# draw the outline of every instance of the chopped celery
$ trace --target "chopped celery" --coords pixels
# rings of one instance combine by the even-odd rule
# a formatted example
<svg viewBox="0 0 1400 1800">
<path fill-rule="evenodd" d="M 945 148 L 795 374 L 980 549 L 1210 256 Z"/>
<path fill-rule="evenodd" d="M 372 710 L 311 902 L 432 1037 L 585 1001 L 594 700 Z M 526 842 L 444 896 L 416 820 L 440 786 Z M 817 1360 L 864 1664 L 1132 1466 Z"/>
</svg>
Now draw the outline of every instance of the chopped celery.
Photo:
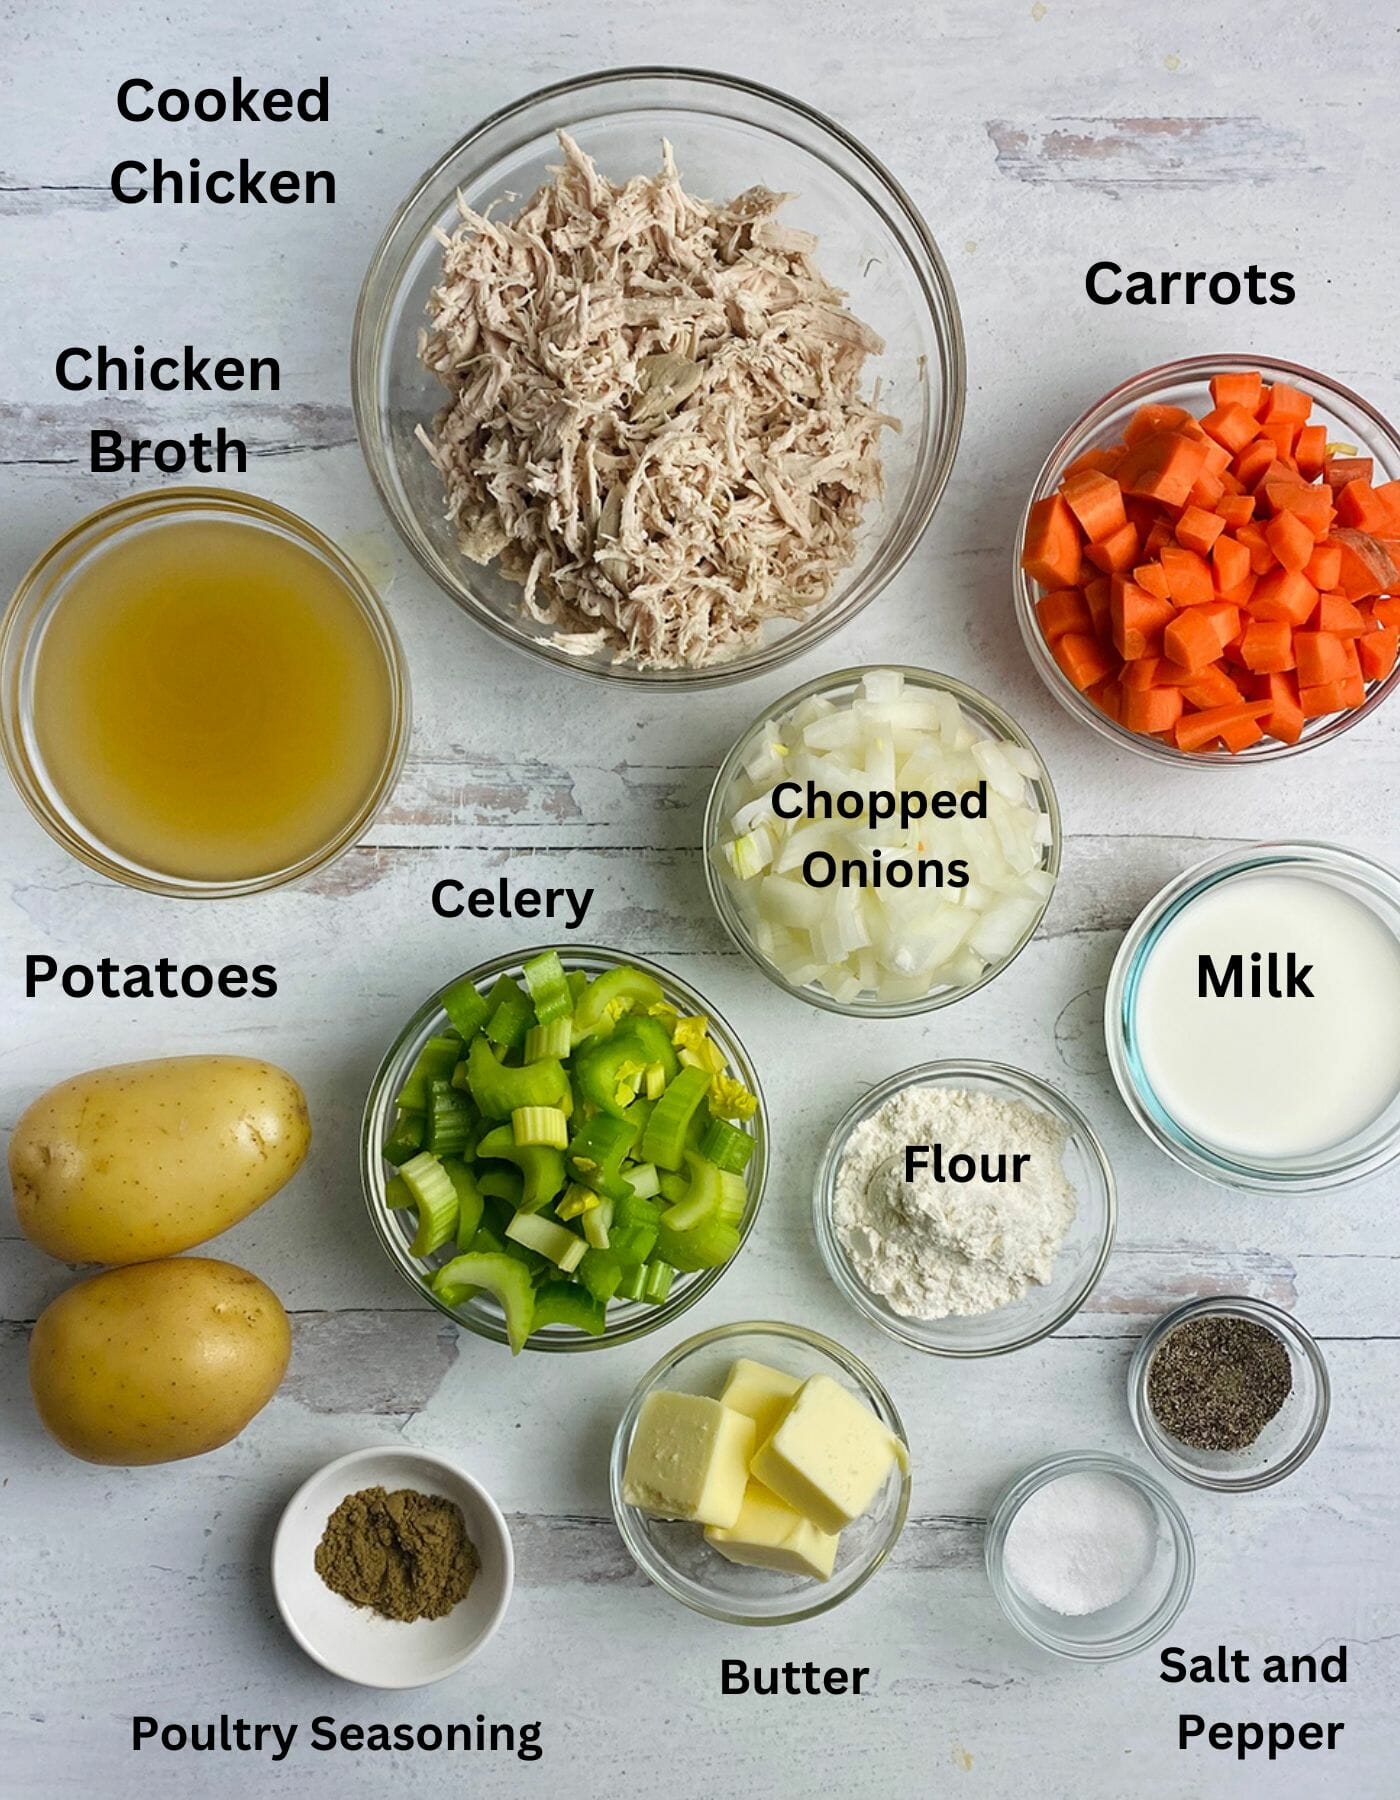
<svg viewBox="0 0 1400 1800">
<path fill-rule="evenodd" d="M 568 1145 L 568 1121 L 563 1111 L 556 1107 L 540 1106 L 528 1106 L 514 1110 L 511 1116 L 512 1131 L 518 1146 L 549 1146 L 562 1150 Z"/>
<path fill-rule="evenodd" d="M 586 1043 L 572 1059 L 571 1074 L 580 1096 L 613 1117 L 622 1118 L 641 1090 L 646 1068 L 646 1052 L 625 1025 L 608 1037 Z"/>
<path fill-rule="evenodd" d="M 748 1203 L 748 1187 L 744 1177 L 731 1171 L 722 1171 L 720 1176 L 721 1194 L 718 1216 L 727 1223 L 737 1224 L 746 1211 Z"/>
<path fill-rule="evenodd" d="M 489 1017 L 490 1009 L 487 1001 L 468 978 L 464 977 L 443 991 L 440 1002 L 452 1025 L 461 1035 L 464 1042 L 468 1041 L 482 1029 Z"/>
<path fill-rule="evenodd" d="M 655 1165 L 650 1163 L 642 1163 L 629 1166 L 623 1170 L 623 1176 L 637 1197 L 645 1199 L 655 1197 L 660 1191 L 660 1177 Z"/>
<path fill-rule="evenodd" d="M 523 1054 L 524 1062 L 530 1063 L 549 1058 L 566 1059 L 572 1050 L 572 1022 L 570 1017 L 566 1016 L 547 1023 L 532 1026 L 526 1036 Z"/>
<path fill-rule="evenodd" d="M 648 1064 L 645 1071 L 643 1091 L 646 1099 L 655 1102 L 662 1096 L 667 1080 L 665 1067 L 659 1060 Z"/>
<path fill-rule="evenodd" d="M 528 1106 L 561 1106 L 569 1094 L 569 1081 L 558 1060 L 548 1059 L 514 1068 L 507 1068 L 499 1062 L 483 1035 L 472 1040 L 467 1059 L 467 1081 L 473 1099 L 485 1118 L 504 1119 L 517 1109 Z"/>
<path fill-rule="evenodd" d="M 594 1299 L 605 1304 L 615 1295 L 624 1275 L 623 1265 L 604 1248 L 590 1247 L 581 1260 L 577 1272 L 581 1284 Z"/>
<path fill-rule="evenodd" d="M 577 1183 L 572 1183 L 558 1202 L 555 1209 L 558 1218 L 565 1221 L 580 1217 L 589 1212 L 600 1209 L 604 1202 L 600 1195 Z"/>
<path fill-rule="evenodd" d="M 723 1119 L 713 1119 L 701 1140 L 701 1153 L 721 1170 L 742 1173 L 747 1166 L 754 1148 L 754 1139 L 738 1127 Z"/>
<path fill-rule="evenodd" d="M 480 1140 L 476 1152 L 482 1158 L 504 1160 L 519 1169 L 523 1178 L 523 1189 L 518 1203 L 520 1210 L 530 1213 L 537 1212 L 546 1205 L 564 1188 L 567 1178 L 564 1156 L 560 1150 L 546 1145 L 525 1146 L 517 1143 L 511 1126 L 503 1125 L 497 1127 Z"/>
<path fill-rule="evenodd" d="M 585 1211 L 582 1216 L 582 1225 L 585 1238 L 589 1245 L 596 1249 L 608 1249 L 610 1241 L 610 1233 L 614 1204 L 610 1199 L 599 1197 L 599 1205 Z"/>
<path fill-rule="evenodd" d="M 391 1210 L 406 1208 L 416 1204 L 413 1194 L 408 1185 L 400 1176 L 396 1175 L 386 1180 L 384 1197 L 386 1206 Z"/>
<path fill-rule="evenodd" d="M 476 1178 L 479 1191 L 485 1199 L 494 1199 L 504 1203 L 512 1212 L 519 1207 L 523 1192 L 523 1176 L 518 1168 L 483 1167 L 478 1169 Z"/>
<path fill-rule="evenodd" d="M 397 1097 L 397 1104 L 403 1111 L 426 1113 L 429 1099 L 429 1082 L 434 1079 L 450 1079 L 461 1053 L 461 1044 L 456 1035 L 444 1035 L 430 1037 L 419 1052 L 409 1076 Z"/>
<path fill-rule="evenodd" d="M 705 1069 L 684 1066 L 667 1087 L 648 1120 L 641 1147 L 643 1156 L 666 1170 L 678 1170 L 681 1166 L 688 1129 L 710 1090 L 711 1076 Z"/>
<path fill-rule="evenodd" d="M 586 1241 L 563 1226 L 532 1213 L 518 1212 L 507 1227 L 506 1237 L 546 1257 L 566 1272 L 575 1269 L 587 1250 Z"/>
<path fill-rule="evenodd" d="M 450 1176 L 436 1156 L 426 1152 L 421 1152 L 402 1166 L 401 1177 L 412 1195 L 418 1211 L 417 1231 L 409 1247 L 410 1254 L 423 1259 L 442 1246 L 455 1232 L 458 1208 L 456 1190 Z"/>
<path fill-rule="evenodd" d="M 434 1290 L 450 1305 L 474 1290 L 485 1290 L 497 1300 L 504 1314 L 509 1344 L 513 1354 L 521 1352 L 533 1326 L 535 1302 L 534 1286 L 524 1265 L 503 1254 L 468 1253 L 454 1259 L 439 1270 L 433 1279 Z"/>
<path fill-rule="evenodd" d="M 715 1217 L 708 1222 L 687 1231 L 674 1231 L 663 1224 L 659 1227 L 655 1248 L 656 1255 L 684 1272 L 693 1272 L 704 1268 L 720 1266 L 729 1261 L 738 1250 L 741 1240 L 737 1227 Z"/>
<path fill-rule="evenodd" d="M 656 1259 L 646 1265 L 646 1277 L 643 1298 L 650 1303 L 657 1304 L 663 1303 L 668 1296 L 676 1271 L 671 1265 Z"/>
<path fill-rule="evenodd" d="M 429 1084 L 429 1103 L 423 1147 L 438 1157 L 465 1155 L 471 1149 L 477 1115 L 471 1102 L 445 1079 L 435 1077 Z"/>
<path fill-rule="evenodd" d="M 501 975 L 487 1000 L 492 1010 L 485 1026 L 485 1035 L 502 1050 L 519 1049 L 534 1018 L 534 1011 L 529 999 L 509 975 Z"/>
<path fill-rule="evenodd" d="M 455 1236 L 458 1249 L 465 1250 L 479 1229 L 483 1216 L 485 1200 L 472 1169 L 464 1162 L 456 1158 L 444 1159 L 443 1165 L 455 1189 L 458 1208 Z"/>
<path fill-rule="evenodd" d="M 660 1209 L 652 1202 L 633 1197 L 616 1203 L 610 1230 L 609 1252 L 626 1268 L 647 1261 L 657 1244 Z"/>
<path fill-rule="evenodd" d="M 573 1019 L 575 1042 L 593 1034 L 610 1032 L 619 1018 L 635 1007 L 642 1010 L 664 1003 L 664 995 L 658 983 L 650 976 L 635 968 L 623 966 L 608 971 L 593 979 L 576 1004 Z"/>
<path fill-rule="evenodd" d="M 659 1192 L 662 1199 L 673 1205 L 683 1201 L 689 1193 L 689 1181 L 679 1174 L 672 1172 L 663 1172 L 659 1178 Z"/>
<path fill-rule="evenodd" d="M 537 1330 L 551 1324 L 569 1325 L 592 1336 L 601 1336 L 605 1329 L 605 1302 L 589 1294 L 579 1284 L 569 1281 L 549 1281 L 542 1285 L 535 1294 L 533 1328 Z"/>
<path fill-rule="evenodd" d="M 545 1025 L 570 1017 L 573 1009 L 566 976 L 558 951 L 548 950 L 524 963 L 523 974 L 538 1024 Z"/>
<path fill-rule="evenodd" d="M 425 1113 L 399 1110 L 395 1123 L 383 1146 L 382 1153 L 386 1161 L 396 1166 L 401 1165 L 423 1148 L 426 1125 Z"/>
<path fill-rule="evenodd" d="M 574 1179 L 598 1192 L 620 1199 L 632 1193 L 621 1173 L 622 1164 L 636 1139 L 636 1127 L 628 1122 L 603 1113 L 584 1123 L 570 1141 L 567 1153 L 568 1168 Z"/>
<path fill-rule="evenodd" d="M 616 1292 L 617 1299 L 636 1301 L 642 1299 L 645 1290 L 646 1268 L 644 1263 L 639 1263 L 624 1272 Z"/>
</svg>

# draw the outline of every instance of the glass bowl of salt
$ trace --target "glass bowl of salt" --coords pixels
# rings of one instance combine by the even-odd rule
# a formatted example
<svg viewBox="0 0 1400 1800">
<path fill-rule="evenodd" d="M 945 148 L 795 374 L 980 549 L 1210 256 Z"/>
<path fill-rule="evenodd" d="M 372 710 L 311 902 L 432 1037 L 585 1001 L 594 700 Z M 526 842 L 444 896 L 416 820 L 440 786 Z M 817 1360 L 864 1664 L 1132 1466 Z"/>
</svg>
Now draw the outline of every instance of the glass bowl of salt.
<svg viewBox="0 0 1400 1800">
<path fill-rule="evenodd" d="M 1006 1617 L 1032 1643 L 1067 1660 L 1104 1663 L 1137 1654 L 1165 1633 L 1182 1612 L 1193 1586 L 1195 1562 L 1192 1534 L 1180 1507 L 1160 1483 L 1125 1459 L 1107 1453 L 1079 1452 L 1055 1455 L 1029 1469 L 1004 1490 L 992 1510 L 985 1541 L 985 1560 L 991 1587 Z"/>
</svg>

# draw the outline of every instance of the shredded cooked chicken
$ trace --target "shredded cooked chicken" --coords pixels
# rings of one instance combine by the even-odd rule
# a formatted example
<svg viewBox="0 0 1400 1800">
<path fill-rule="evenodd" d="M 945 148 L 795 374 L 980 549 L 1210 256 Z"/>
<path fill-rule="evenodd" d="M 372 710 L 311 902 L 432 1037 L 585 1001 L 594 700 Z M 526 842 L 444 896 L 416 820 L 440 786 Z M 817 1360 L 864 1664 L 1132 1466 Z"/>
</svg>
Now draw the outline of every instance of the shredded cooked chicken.
<svg viewBox="0 0 1400 1800">
<path fill-rule="evenodd" d="M 523 607 L 566 651 L 658 668 L 707 665 L 752 646 L 766 619 L 803 616 L 826 601 L 852 557 L 864 505 L 882 493 L 879 431 L 898 424 L 859 393 L 864 360 L 884 347 L 815 267 L 816 239 L 776 220 L 786 196 L 756 187 L 719 206 L 685 193 L 667 143 L 659 175 L 614 186 L 566 134 L 560 136 L 565 162 L 512 219 L 496 219 L 459 204 L 462 223 L 443 243 L 443 278 L 433 293 L 419 354 L 452 395 L 423 442 L 440 470 L 462 553 L 523 585 Z"/>
</svg>

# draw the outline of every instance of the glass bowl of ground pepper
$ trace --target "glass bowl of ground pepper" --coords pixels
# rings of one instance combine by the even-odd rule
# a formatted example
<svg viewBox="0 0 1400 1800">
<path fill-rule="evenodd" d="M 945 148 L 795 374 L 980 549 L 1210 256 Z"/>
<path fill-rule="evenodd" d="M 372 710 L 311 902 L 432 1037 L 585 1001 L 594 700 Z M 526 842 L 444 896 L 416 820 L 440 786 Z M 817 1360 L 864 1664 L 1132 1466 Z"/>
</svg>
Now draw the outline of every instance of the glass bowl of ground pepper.
<svg viewBox="0 0 1400 1800">
<path fill-rule="evenodd" d="M 1191 1302 L 1164 1316 L 1140 1342 L 1129 1368 L 1129 1408 L 1139 1436 L 1165 1468 L 1181 1479 L 1218 1492 L 1248 1491 L 1272 1485 L 1294 1472 L 1314 1450 L 1326 1426 L 1331 1402 L 1327 1368 L 1316 1342 L 1292 1317 L 1269 1303 L 1242 1296 L 1212 1296 Z"/>
</svg>

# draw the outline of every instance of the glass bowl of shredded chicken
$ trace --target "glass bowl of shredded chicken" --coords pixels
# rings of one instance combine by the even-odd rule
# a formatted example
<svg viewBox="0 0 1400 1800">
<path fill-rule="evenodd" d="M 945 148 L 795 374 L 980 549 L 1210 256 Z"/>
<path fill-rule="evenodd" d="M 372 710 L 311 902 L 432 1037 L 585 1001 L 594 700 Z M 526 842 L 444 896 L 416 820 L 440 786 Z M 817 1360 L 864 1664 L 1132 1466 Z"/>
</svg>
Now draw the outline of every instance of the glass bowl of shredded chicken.
<svg viewBox="0 0 1400 1800">
<path fill-rule="evenodd" d="M 646 69 L 596 74 L 530 95 L 477 126 L 428 171 L 399 210 L 372 261 L 360 298 L 353 344 L 353 389 L 359 438 L 382 498 L 410 550 L 453 600 L 496 635 L 567 670 L 663 685 L 734 680 L 778 666 L 843 626 L 889 583 L 926 527 L 951 471 L 965 399 L 962 332 L 949 276 L 926 224 L 892 177 L 844 131 L 796 101 L 728 76 Z"/>
</svg>

